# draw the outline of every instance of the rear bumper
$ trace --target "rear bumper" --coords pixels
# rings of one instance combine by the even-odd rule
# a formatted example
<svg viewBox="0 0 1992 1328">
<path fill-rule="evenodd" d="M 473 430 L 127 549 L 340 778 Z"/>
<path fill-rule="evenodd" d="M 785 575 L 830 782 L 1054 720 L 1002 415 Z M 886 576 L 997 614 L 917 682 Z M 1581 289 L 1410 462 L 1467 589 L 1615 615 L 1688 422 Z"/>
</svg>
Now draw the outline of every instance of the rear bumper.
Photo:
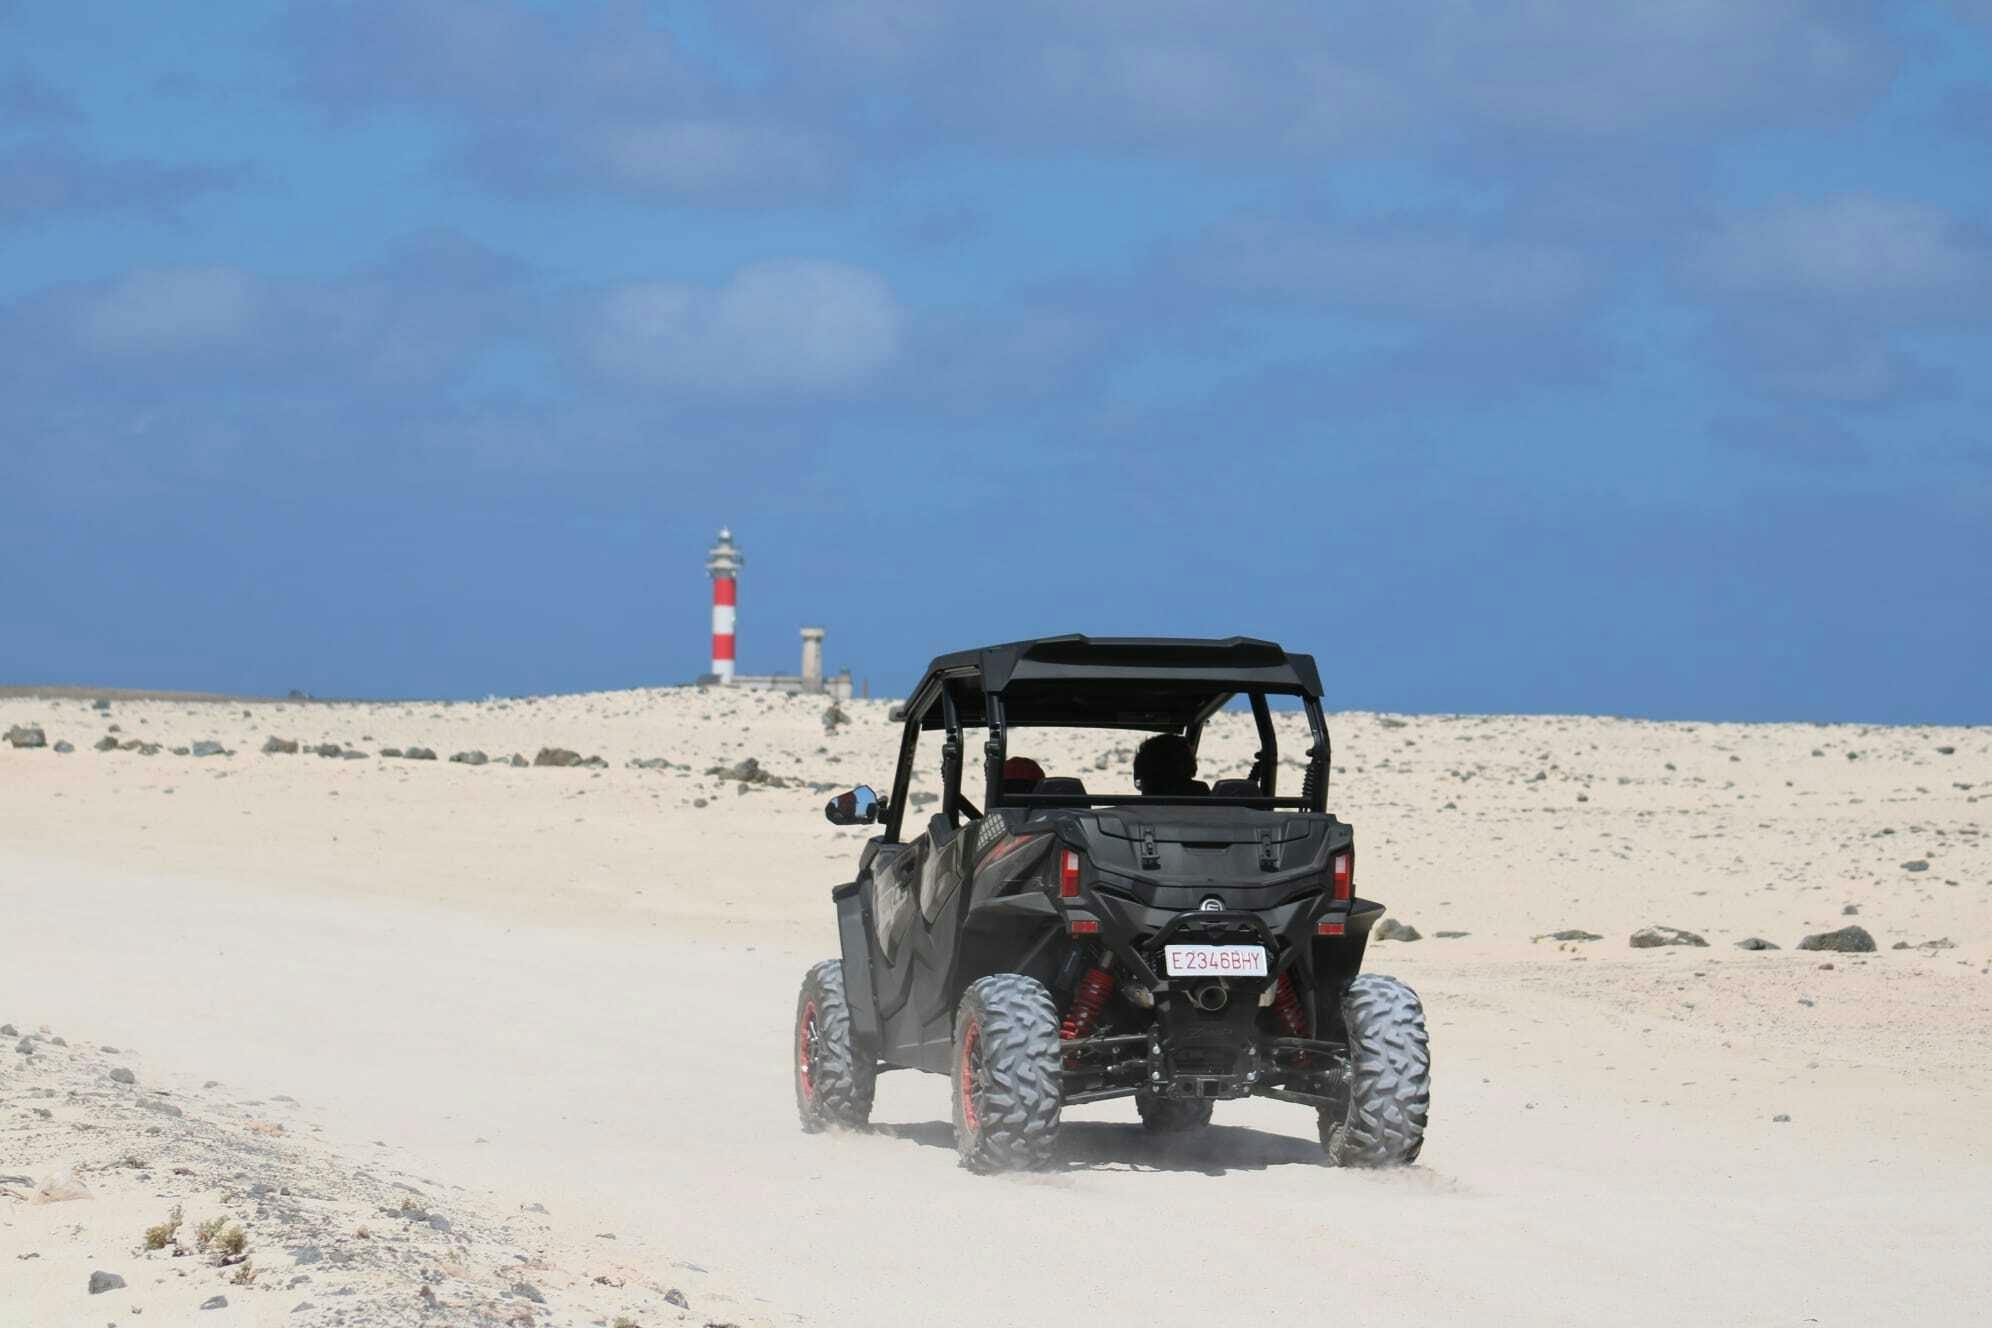
<svg viewBox="0 0 1992 1328">
<path fill-rule="evenodd" d="M 1107 1100 L 1143 1093 L 1178 1099 L 1227 1100 L 1259 1095 L 1314 1105 L 1333 1106 L 1345 1101 L 1347 1058 L 1343 1045 L 1309 1039 L 1256 1037 L 1224 1050 L 1225 1061 L 1217 1061 L 1209 1044 L 1190 1048 L 1172 1044 L 1159 1027 L 1146 1033 L 1098 1036 L 1065 1043 L 1065 1076 L 1067 1104 Z"/>
</svg>

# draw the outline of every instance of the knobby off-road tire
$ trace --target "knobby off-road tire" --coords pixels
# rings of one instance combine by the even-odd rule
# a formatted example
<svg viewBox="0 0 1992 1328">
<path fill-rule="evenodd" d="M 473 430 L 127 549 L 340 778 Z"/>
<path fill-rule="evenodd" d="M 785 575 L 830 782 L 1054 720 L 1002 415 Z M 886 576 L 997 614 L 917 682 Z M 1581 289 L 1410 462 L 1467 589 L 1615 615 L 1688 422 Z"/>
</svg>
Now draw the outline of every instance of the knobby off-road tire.
<svg viewBox="0 0 1992 1328">
<path fill-rule="evenodd" d="M 1368 974 L 1355 977 L 1344 996 L 1342 1008 L 1350 1055 L 1349 1099 L 1345 1113 L 1319 1109 L 1321 1143 L 1333 1165 L 1375 1167 L 1411 1164 L 1419 1156 L 1427 1122 L 1430 1093 L 1430 1056 L 1423 1008 L 1414 990 L 1392 977 Z"/>
<path fill-rule="evenodd" d="M 1061 1056 L 1058 1014 L 1044 985 L 1019 974 L 999 974 L 976 980 L 965 992 L 957 1008 L 953 1074 L 955 1138 L 962 1165 L 974 1171 L 988 1172 L 1042 1168 L 1050 1163 L 1055 1147 L 1062 1104 Z"/>
<path fill-rule="evenodd" d="M 877 1066 L 871 1055 L 854 1042 L 840 960 L 825 960 L 812 967 L 804 978 L 798 1000 L 793 1054 L 796 1101 L 802 1128 L 811 1134 L 833 1126 L 854 1129 L 866 1126 L 873 1105 Z"/>
<path fill-rule="evenodd" d="M 1142 1123 L 1149 1132 L 1161 1134 L 1185 1133 L 1207 1127 L 1212 1121 L 1213 1103 L 1207 1100 L 1170 1098 L 1144 1093 L 1136 1094 L 1136 1104 Z"/>
</svg>

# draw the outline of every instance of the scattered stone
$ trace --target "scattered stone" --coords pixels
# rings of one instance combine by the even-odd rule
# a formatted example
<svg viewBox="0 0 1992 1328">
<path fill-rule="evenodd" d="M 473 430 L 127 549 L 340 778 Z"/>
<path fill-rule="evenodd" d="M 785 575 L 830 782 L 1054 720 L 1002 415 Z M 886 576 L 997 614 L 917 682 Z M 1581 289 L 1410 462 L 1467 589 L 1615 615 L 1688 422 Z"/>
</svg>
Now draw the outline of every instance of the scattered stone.
<svg viewBox="0 0 1992 1328">
<path fill-rule="evenodd" d="M 52 749 L 56 754 L 68 754 L 73 753 L 75 749 L 73 745 L 66 740 L 58 740 L 53 744 Z"/>
<path fill-rule="evenodd" d="M 176 746 L 171 749 L 173 754 L 179 756 L 188 756 L 191 754 L 189 746 Z"/>
<path fill-rule="evenodd" d="M 1874 952 L 1877 948 L 1871 935 L 1861 926 L 1851 924 L 1836 930 L 1809 935 L 1798 942 L 1797 949 L 1809 951 L 1826 951 L 1852 953 Z"/>
<path fill-rule="evenodd" d="M 392 747 L 383 747 L 380 754 L 383 759 L 398 759 L 402 757 L 403 753 L 401 749 Z"/>
<path fill-rule="evenodd" d="M 47 745 L 44 732 L 39 726 L 13 726 L 8 729 L 4 736 L 5 740 L 17 749 L 41 748 Z"/>
<path fill-rule="evenodd" d="M 415 760 L 435 761 L 437 757 L 435 750 L 417 746 L 404 749 L 402 754 L 404 759 Z"/>
<path fill-rule="evenodd" d="M 561 768 L 579 766 L 582 760 L 580 754 L 571 750 L 554 747 L 542 747 L 531 763 L 535 767 L 544 767 Z"/>
<path fill-rule="evenodd" d="M 127 1085 L 135 1085 L 135 1073 L 127 1067 L 117 1067 L 111 1070 L 109 1077 L 114 1082 Z"/>
<path fill-rule="evenodd" d="M 528 767 L 529 763 L 522 755 L 514 753 L 509 759 L 508 764 L 514 768 L 524 768 Z"/>
<path fill-rule="evenodd" d="M 266 740 L 261 749 L 264 754 L 297 754 L 300 749 L 300 745 L 296 740 L 283 738 L 272 735 Z"/>
<path fill-rule="evenodd" d="M 834 734 L 838 727 L 851 723 L 850 717 L 834 701 L 824 712 L 822 718 L 823 729 L 826 734 Z"/>
<path fill-rule="evenodd" d="M 119 746 L 119 740 L 114 736 L 106 734 L 93 745 L 95 750 L 102 752 L 117 750 Z"/>
<path fill-rule="evenodd" d="M 344 749 L 340 754 L 342 759 L 353 760 L 366 759 L 369 755 L 366 751 L 352 748 Z"/>
<path fill-rule="evenodd" d="M 1759 937 L 1749 937 L 1735 943 L 1737 948 L 1746 950 L 1757 951 L 1777 950 L 1781 948 L 1776 944 Z"/>
<path fill-rule="evenodd" d="M 1377 924 L 1371 934 L 1371 939 L 1379 941 L 1391 940 L 1403 942 L 1414 942 L 1423 938 L 1414 926 L 1386 917 Z"/>
<path fill-rule="evenodd" d="M 225 1295 L 218 1294 L 204 1301 L 198 1308 L 203 1311 L 227 1308 L 229 1303 Z"/>
<path fill-rule="evenodd" d="M 1903 870 L 1913 873 L 1926 872 L 1929 868 L 1929 863 L 1925 860 L 1911 860 L 1901 864 Z"/>
<path fill-rule="evenodd" d="M 141 1097 L 138 1101 L 138 1105 L 144 1109 L 175 1118 L 183 1116 L 183 1110 L 175 1104 L 148 1097 Z"/>
<path fill-rule="evenodd" d="M 318 1264 L 324 1258 L 321 1249 L 315 1245 L 306 1245 L 294 1248 L 292 1252 L 295 1264 L 302 1265 Z"/>
<path fill-rule="evenodd" d="M 1441 930 L 1434 933 L 1436 939 L 1454 939 L 1467 937 L 1471 934 L 1467 931 L 1455 930 Z"/>
<path fill-rule="evenodd" d="M 35 1052 L 32 1038 L 28 1037 L 22 1037 L 17 1044 L 16 1049 L 18 1053 L 25 1055 L 31 1055 Z"/>
<path fill-rule="evenodd" d="M 544 1295 L 530 1282 L 521 1281 L 514 1284 L 512 1288 L 512 1293 L 536 1304 L 545 1304 Z"/>
<path fill-rule="evenodd" d="M 667 769 L 672 768 L 672 763 L 667 758 L 634 758 L 629 764 L 631 768 L 648 770 L 655 769 Z"/>
<path fill-rule="evenodd" d="M 93 710 L 100 712 L 106 712 L 110 710 L 111 704 L 109 700 L 104 698 L 98 698 L 93 701 L 92 706 Z"/>
<path fill-rule="evenodd" d="M 1779 1113 L 1772 1117 L 1772 1123 L 1791 1123 L 1791 1118 L 1789 1114 Z"/>
<path fill-rule="evenodd" d="M 89 1294 L 95 1295 L 126 1287 L 126 1282 L 122 1277 L 113 1273 L 102 1271 L 92 1271 L 88 1284 Z"/>
<path fill-rule="evenodd" d="M 340 757 L 341 749 L 337 743 L 322 743 L 310 749 L 320 757 L 331 758 Z"/>
<path fill-rule="evenodd" d="M 689 1310 L 689 1301 L 682 1291 L 676 1288 L 671 1288 L 666 1293 L 664 1297 L 665 1302 L 679 1308 Z"/>
<path fill-rule="evenodd" d="M 198 758 L 227 754 L 226 750 L 220 742 L 209 740 L 201 740 L 192 744 L 191 755 Z"/>
<path fill-rule="evenodd" d="M 482 766 L 488 763 L 489 759 L 485 753 L 474 749 L 455 753 L 449 758 L 449 762 L 474 766 Z"/>
<path fill-rule="evenodd" d="M 1818 969 L 1824 971 L 1834 971 L 1836 966 L 1830 961 L 1817 965 Z"/>
<path fill-rule="evenodd" d="M 1951 745 L 1941 745 L 1935 748 L 1937 753 L 1945 756 L 1954 755 L 1956 748 Z"/>
<path fill-rule="evenodd" d="M 1630 945 L 1634 948 L 1652 948 L 1672 946 L 1706 947 L 1707 941 L 1699 935 L 1677 928 L 1656 925 L 1641 928 L 1630 935 Z"/>
<path fill-rule="evenodd" d="M 15 1037 L 19 1036 L 18 1029 L 10 1023 L 0 1024 L 0 1036 L 11 1037 Z"/>
<path fill-rule="evenodd" d="M 1602 935 L 1577 928 L 1569 928 L 1546 934 L 1546 938 L 1561 942 L 1589 942 L 1603 939 Z M 1537 936 L 1534 940 L 1542 940 L 1545 936 Z"/>
</svg>

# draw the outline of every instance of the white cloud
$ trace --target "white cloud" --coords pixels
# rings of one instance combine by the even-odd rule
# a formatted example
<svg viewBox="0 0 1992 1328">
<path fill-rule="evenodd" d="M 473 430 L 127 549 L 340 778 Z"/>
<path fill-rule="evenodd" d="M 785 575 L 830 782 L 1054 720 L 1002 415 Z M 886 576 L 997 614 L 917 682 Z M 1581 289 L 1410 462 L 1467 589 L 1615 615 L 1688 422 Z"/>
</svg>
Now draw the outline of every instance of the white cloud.
<svg viewBox="0 0 1992 1328">
<path fill-rule="evenodd" d="M 601 176 L 629 192 L 676 197 L 745 198 L 815 192 L 826 183 L 831 149 L 803 131 L 713 119 L 649 120 L 609 126 L 596 130 L 586 147 L 601 168 Z"/>
<path fill-rule="evenodd" d="M 898 354 L 903 316 L 887 284 L 871 271 L 834 262 L 785 259 L 749 265 L 715 289 L 665 281 L 621 285 L 600 296 L 591 311 L 588 349 L 595 368 L 612 377 L 635 384 L 719 394 L 769 392 L 834 393 L 860 386 L 887 366 Z"/>
<path fill-rule="evenodd" d="M 1701 284 L 1727 294 L 1745 297 L 1785 298 L 1859 306 L 1868 313 L 1934 313 L 1952 305 L 1962 315 L 1968 302 L 1981 297 L 1992 277 L 1992 244 L 1940 209 L 1918 203 L 1855 195 L 1770 209 L 1733 220 L 1713 235 L 1689 264 L 1690 275 Z"/>
<path fill-rule="evenodd" d="M 1593 289 L 1591 263 L 1578 251 L 1555 244 L 1473 234 L 1459 228 L 1389 222 L 1358 225 L 1249 221 L 1220 226 L 1187 262 L 1195 275 L 1212 284 L 1256 295 L 1341 306 L 1353 312 L 1445 323 L 1552 316 L 1578 305 Z"/>
<path fill-rule="evenodd" d="M 1074 142 L 1141 145 L 1176 155 L 1393 149 L 1407 140 L 1451 145 L 1499 143 L 1503 160 L 1526 150 L 1522 135 L 1561 141 L 1700 133 L 1710 125 L 1834 119 L 1885 89 L 1896 51 L 1869 6 L 1826 0 L 1677 0 L 1655 5 L 1612 5 L 1590 0 L 1545 0 L 1505 5 L 1463 0 L 1392 6 L 1317 0 L 1096 0 L 1080 7 L 1053 0 L 1019 0 L 1000 10 L 959 0 L 826 0 L 800 7 L 777 0 L 740 0 L 803 84 L 852 96 L 883 84 L 921 107 L 918 124 L 1069 149 Z"/>
<path fill-rule="evenodd" d="M 91 349 L 113 351 L 153 351 L 208 347 L 246 335 L 256 315 L 258 302 L 255 282 L 244 273 L 230 268 L 203 267 L 141 270 L 127 274 L 101 290 L 78 311 L 76 328 L 83 343 Z"/>
</svg>

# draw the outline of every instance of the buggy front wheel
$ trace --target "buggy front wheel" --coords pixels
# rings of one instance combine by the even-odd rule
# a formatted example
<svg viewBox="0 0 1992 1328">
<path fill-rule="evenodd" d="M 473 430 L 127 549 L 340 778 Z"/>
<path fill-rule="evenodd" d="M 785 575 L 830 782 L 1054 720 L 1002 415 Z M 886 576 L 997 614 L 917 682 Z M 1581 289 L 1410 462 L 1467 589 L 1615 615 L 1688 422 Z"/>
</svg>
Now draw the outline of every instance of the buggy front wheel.
<svg viewBox="0 0 1992 1328">
<path fill-rule="evenodd" d="M 840 960 L 824 960 L 808 970 L 799 993 L 793 1046 L 795 1094 L 802 1129 L 814 1133 L 830 1127 L 861 1128 L 867 1123 L 872 1108 L 877 1067 L 872 1055 L 853 1038 Z"/>
</svg>

